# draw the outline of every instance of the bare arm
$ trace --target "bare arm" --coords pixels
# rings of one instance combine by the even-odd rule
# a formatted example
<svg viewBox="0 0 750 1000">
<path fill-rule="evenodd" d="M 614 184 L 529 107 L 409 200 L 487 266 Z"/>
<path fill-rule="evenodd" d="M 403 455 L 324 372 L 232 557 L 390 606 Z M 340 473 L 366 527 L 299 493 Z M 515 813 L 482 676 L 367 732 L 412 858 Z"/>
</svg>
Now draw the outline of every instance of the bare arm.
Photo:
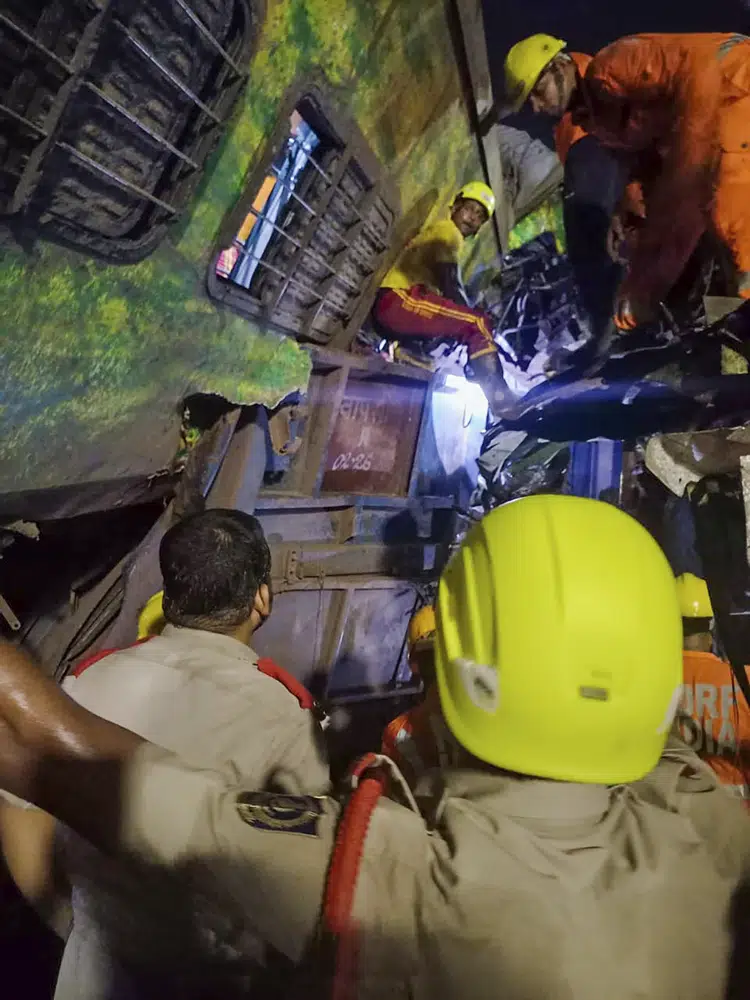
<svg viewBox="0 0 750 1000">
<path fill-rule="evenodd" d="M 33 807 L 25 807 L 0 799 L 0 843 L 7 867 L 19 891 L 44 922 L 60 937 L 65 937 L 71 922 L 70 889 L 59 864 L 55 840 L 56 820 L 47 813 Z"/>
<path fill-rule="evenodd" d="M 25 653 L 0 643 L 0 785 L 53 814 L 100 848 L 131 852 L 157 865 L 192 865 L 194 877 L 206 878 L 210 893 L 221 892 L 241 908 L 262 938 L 296 961 L 301 958 L 317 927 L 339 814 L 335 800 L 246 792 L 228 787 L 223 776 L 188 767 L 172 755 L 95 716 L 73 703 L 53 682 L 43 677 Z"/>
<path fill-rule="evenodd" d="M 440 266 L 441 279 L 440 284 L 443 295 L 447 298 L 461 305 L 469 306 L 468 299 L 461 278 L 459 266 L 455 263 L 442 263 Z"/>
<path fill-rule="evenodd" d="M 143 742 L 138 736 L 96 716 L 77 705 L 52 681 L 42 675 L 28 655 L 10 644 L 0 644 L 0 786 L 59 818 L 82 835 L 96 843 L 110 843 L 116 836 L 120 813 L 120 775 L 123 764 Z"/>
</svg>

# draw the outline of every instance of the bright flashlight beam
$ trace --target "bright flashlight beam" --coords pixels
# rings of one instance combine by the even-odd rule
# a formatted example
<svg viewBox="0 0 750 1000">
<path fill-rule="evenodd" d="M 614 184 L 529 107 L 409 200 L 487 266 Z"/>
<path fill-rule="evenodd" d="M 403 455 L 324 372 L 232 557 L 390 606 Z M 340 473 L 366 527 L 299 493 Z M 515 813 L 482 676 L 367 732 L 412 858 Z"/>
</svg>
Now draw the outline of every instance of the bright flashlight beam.
<svg viewBox="0 0 750 1000">
<path fill-rule="evenodd" d="M 486 397 L 478 384 L 471 382 L 460 376 L 449 373 L 445 375 L 445 386 L 454 392 L 461 395 L 462 400 L 473 415 L 481 414 L 486 411 L 487 407 Z"/>
</svg>

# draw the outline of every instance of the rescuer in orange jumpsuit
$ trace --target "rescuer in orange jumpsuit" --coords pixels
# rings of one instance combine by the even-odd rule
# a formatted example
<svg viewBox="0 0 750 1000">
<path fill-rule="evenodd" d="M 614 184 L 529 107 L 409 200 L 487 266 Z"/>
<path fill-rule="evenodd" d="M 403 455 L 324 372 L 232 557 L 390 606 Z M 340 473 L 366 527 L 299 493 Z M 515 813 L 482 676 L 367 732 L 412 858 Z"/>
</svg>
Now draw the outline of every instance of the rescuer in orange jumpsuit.
<svg viewBox="0 0 750 1000">
<path fill-rule="evenodd" d="M 645 208 L 643 191 L 641 182 L 636 179 L 629 179 L 620 198 L 616 218 L 617 232 L 612 235 L 623 239 L 627 230 L 645 219 Z M 564 113 L 554 130 L 555 149 L 562 164 L 566 166 L 571 148 L 579 141 L 591 135 L 583 126 L 579 116 L 574 116 L 574 112 L 569 110 Z M 584 53 L 571 52 L 567 54 L 575 69 L 578 82 L 583 80 L 594 57 Z M 533 108 L 537 104 L 532 91 L 530 99 Z M 611 245 L 611 252 L 614 257 L 618 247 Z"/>
<path fill-rule="evenodd" d="M 655 316 L 659 304 L 677 280 L 703 233 L 712 230 L 731 254 L 736 270 L 736 294 L 750 298 L 750 39 L 738 34 L 646 34 L 619 39 L 595 55 L 581 78 L 574 63 L 560 50 L 535 77 L 518 72 L 513 96 L 519 107 L 528 97 L 534 110 L 561 117 L 569 111 L 572 123 L 628 157 L 631 174 L 643 183 L 646 220 L 629 253 L 629 271 L 619 291 L 615 314 L 617 325 L 625 331 Z M 505 66 L 508 77 L 513 54 L 512 49 Z"/>
<path fill-rule="evenodd" d="M 555 149 L 564 168 L 563 193 L 563 215 L 567 254 L 574 273 L 581 304 L 588 320 L 590 338 L 569 360 L 573 367 L 585 370 L 599 357 L 605 354 L 614 332 L 613 313 L 616 292 L 622 278 L 622 261 L 609 245 L 612 218 L 618 214 L 627 180 L 627 169 L 619 153 L 606 147 L 574 120 L 571 111 L 565 111 L 554 130 Z M 505 112 L 517 111 L 527 99 L 536 107 L 533 86 L 554 60 L 580 82 L 593 58 L 588 54 L 565 51 L 566 42 L 548 35 L 538 34 L 515 45 L 506 60 L 506 91 L 511 101 Z"/>
<path fill-rule="evenodd" d="M 681 738 L 711 766 L 723 784 L 747 800 L 750 792 L 750 709 L 734 681 L 730 665 L 712 653 L 711 620 L 713 613 L 706 582 L 690 573 L 684 573 L 677 581 L 681 612 L 683 617 L 684 647 L 683 659 L 684 669 L 683 699 L 678 719 Z"/>
</svg>

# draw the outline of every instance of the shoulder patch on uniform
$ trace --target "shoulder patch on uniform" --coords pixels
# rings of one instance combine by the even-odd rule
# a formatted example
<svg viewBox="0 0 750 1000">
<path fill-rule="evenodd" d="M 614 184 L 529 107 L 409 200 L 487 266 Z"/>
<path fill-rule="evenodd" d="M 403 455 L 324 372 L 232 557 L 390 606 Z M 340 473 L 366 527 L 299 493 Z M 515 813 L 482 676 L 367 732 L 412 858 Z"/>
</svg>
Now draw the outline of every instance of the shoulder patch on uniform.
<svg viewBox="0 0 750 1000">
<path fill-rule="evenodd" d="M 267 792 L 242 792 L 237 795 L 236 806 L 240 818 L 251 827 L 264 831 L 293 833 L 311 836 L 318 836 L 318 826 L 323 812 L 322 799 L 312 796 L 293 796 Z"/>
</svg>

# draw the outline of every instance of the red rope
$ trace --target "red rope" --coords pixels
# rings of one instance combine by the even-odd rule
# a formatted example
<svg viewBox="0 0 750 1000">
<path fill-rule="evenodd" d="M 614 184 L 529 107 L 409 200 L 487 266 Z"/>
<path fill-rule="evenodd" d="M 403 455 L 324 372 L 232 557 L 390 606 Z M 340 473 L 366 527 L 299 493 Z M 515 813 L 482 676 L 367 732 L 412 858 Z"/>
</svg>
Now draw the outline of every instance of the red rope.
<svg viewBox="0 0 750 1000">
<path fill-rule="evenodd" d="M 316 704 L 312 695 L 303 684 L 287 671 L 280 667 L 270 657 L 260 657 L 257 663 L 257 667 L 260 672 L 280 682 L 291 694 L 295 696 L 303 709 L 312 710 Z"/>
<path fill-rule="evenodd" d="M 358 947 L 357 932 L 351 921 L 351 915 L 358 876 L 371 817 L 384 791 L 387 779 L 385 771 L 377 770 L 361 779 L 347 805 L 338 830 L 327 882 L 323 914 L 326 929 L 337 937 L 332 1000 L 352 1000 L 356 993 Z M 370 769 L 375 761 L 375 756 L 371 754 L 359 760 L 352 774 L 356 779 Z"/>
</svg>

